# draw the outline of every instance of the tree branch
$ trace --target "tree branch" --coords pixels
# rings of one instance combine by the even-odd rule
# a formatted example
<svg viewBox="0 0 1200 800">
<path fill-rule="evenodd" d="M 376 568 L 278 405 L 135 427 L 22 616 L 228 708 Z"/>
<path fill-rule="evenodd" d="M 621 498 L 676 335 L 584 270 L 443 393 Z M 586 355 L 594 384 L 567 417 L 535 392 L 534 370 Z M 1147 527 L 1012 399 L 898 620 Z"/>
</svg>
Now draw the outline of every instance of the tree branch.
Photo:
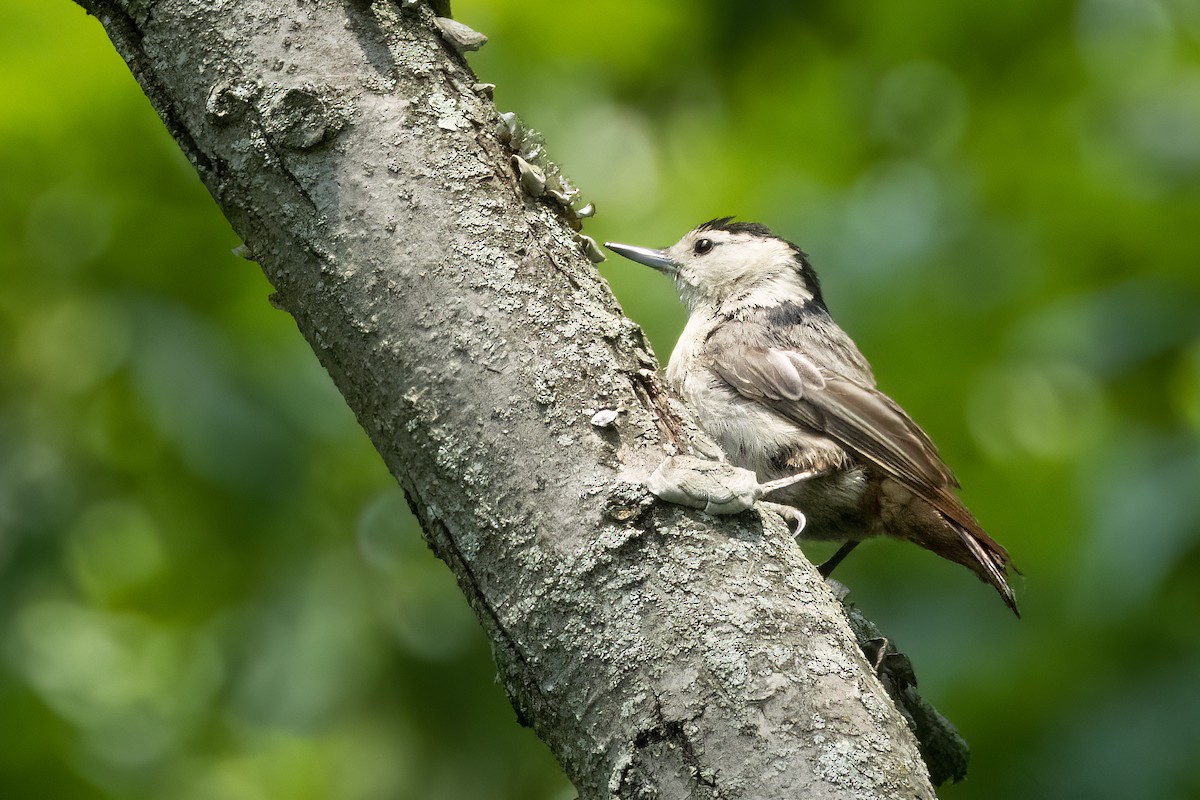
<svg viewBox="0 0 1200 800">
<path fill-rule="evenodd" d="M 673 408 L 659 384 L 649 346 L 584 256 L 560 206 L 528 196 L 510 167 L 511 154 L 496 132 L 499 117 L 457 52 L 439 38 L 429 7 L 329 0 L 78 0 L 101 21 L 170 131 L 277 290 L 276 304 L 290 312 L 405 491 L 434 551 L 450 566 L 490 637 L 505 687 L 518 714 L 547 742 L 584 798 L 687 797 L 933 798 L 916 742 L 857 645 L 836 601 L 773 514 L 716 519 L 652 501 L 643 482 L 668 451 L 703 445 L 685 411 Z M 615 424 L 603 428 L 590 421 L 601 408 L 620 412 Z"/>
</svg>

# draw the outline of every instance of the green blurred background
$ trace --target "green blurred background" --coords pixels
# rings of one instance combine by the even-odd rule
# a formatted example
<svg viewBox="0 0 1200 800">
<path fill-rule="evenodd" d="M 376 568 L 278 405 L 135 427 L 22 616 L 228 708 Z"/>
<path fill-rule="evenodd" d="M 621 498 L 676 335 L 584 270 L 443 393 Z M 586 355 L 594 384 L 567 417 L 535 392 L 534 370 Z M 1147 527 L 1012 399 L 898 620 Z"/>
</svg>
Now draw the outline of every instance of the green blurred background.
<svg viewBox="0 0 1200 800">
<path fill-rule="evenodd" d="M 600 209 L 587 231 L 595 237 L 661 247 L 698 222 L 725 213 L 763 222 L 807 248 L 823 278 L 832 311 L 873 361 L 881 384 L 933 435 L 964 484 L 966 501 L 1022 567 L 1020 623 L 969 573 L 901 543 L 864 546 L 838 572 L 861 605 L 915 661 L 924 693 L 958 724 L 975 751 L 968 781 L 942 790 L 943 798 L 1200 798 L 1200 3 L 1195 0 L 768 2 L 454 2 L 457 17 L 493 38 L 472 60 L 482 80 L 497 83 L 496 102 L 546 133 L 552 155 Z M 238 242 L 95 22 L 66 0 L 8 0 L 0 5 L 0 797 L 84 799 L 573 798 L 547 749 L 517 723 L 495 680 L 487 645 L 446 570 L 425 548 L 397 489 L 288 317 L 271 309 L 260 271 L 229 253 Z M 630 315 L 645 326 L 664 361 L 684 318 L 665 279 L 615 260 L 601 267 Z"/>
</svg>

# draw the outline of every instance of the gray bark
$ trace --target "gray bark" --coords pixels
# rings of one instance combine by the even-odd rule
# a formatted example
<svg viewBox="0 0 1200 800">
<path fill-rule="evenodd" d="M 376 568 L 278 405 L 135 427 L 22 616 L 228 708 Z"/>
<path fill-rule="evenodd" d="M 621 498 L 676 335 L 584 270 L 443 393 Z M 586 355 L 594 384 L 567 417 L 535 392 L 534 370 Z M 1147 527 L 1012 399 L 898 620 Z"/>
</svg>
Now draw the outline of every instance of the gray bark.
<svg viewBox="0 0 1200 800">
<path fill-rule="evenodd" d="M 669 403 L 641 332 L 623 314 L 555 206 L 526 196 L 509 166 L 510 154 L 495 134 L 496 112 L 457 53 L 439 38 L 429 7 L 328 0 L 78 0 L 99 18 L 165 123 L 276 289 L 276 304 L 290 312 L 410 499 L 432 548 L 452 569 L 492 641 L 503 683 L 519 716 L 547 742 L 584 798 L 933 798 L 916 741 L 863 656 L 836 600 L 772 514 L 719 518 L 652 502 L 643 480 L 672 448 L 686 450 L 698 441 L 687 414 Z M 599 408 L 621 412 L 614 427 L 594 427 L 589 420 Z"/>
</svg>

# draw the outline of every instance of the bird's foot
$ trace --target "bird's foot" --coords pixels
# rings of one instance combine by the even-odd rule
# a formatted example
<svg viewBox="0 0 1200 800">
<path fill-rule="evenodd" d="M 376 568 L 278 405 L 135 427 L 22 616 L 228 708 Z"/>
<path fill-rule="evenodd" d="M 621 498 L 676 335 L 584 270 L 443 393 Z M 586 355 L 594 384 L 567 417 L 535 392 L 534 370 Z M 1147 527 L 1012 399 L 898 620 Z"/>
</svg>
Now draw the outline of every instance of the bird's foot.
<svg viewBox="0 0 1200 800">
<path fill-rule="evenodd" d="M 877 676 L 880 675 L 885 661 L 889 655 L 890 641 L 885 637 L 877 637 L 864 640 L 861 643 L 861 648 L 864 654 Z"/>
<path fill-rule="evenodd" d="M 763 493 L 754 472 L 725 463 L 686 456 L 672 456 L 659 465 L 647 482 L 647 487 L 651 493 L 665 501 L 703 510 L 707 513 L 718 515 L 736 514 L 751 509 Z"/>
<path fill-rule="evenodd" d="M 674 456 L 667 459 L 656 469 L 647 482 L 647 487 L 652 494 L 665 501 L 703 510 L 707 513 L 717 515 L 737 514 L 750 509 L 767 493 L 801 481 L 818 473 L 805 473 L 760 484 L 754 472 L 722 462 L 701 459 L 690 456 Z M 763 505 L 784 517 L 793 536 L 799 535 L 807 523 L 804 514 L 796 507 L 763 501 Z"/>
<path fill-rule="evenodd" d="M 827 470 L 808 470 L 792 475 L 783 477 L 760 484 L 760 489 L 764 495 L 792 486 L 796 484 L 824 474 Z"/>
<path fill-rule="evenodd" d="M 790 534 L 794 537 L 798 537 L 805 527 L 807 521 L 805 515 L 798 509 L 793 506 L 785 505 L 767 501 L 760 501 L 761 506 L 782 516 L 788 526 Z"/>
<path fill-rule="evenodd" d="M 832 572 L 860 542 L 855 540 L 845 542 L 834 555 L 818 566 L 818 571 L 824 578 L 828 579 Z"/>
</svg>

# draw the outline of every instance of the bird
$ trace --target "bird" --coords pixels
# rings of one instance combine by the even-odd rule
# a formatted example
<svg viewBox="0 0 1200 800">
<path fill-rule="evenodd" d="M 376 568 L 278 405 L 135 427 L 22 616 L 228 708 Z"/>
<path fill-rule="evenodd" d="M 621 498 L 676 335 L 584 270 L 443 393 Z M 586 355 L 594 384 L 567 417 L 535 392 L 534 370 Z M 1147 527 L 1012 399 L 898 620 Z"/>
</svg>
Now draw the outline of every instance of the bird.
<svg viewBox="0 0 1200 800">
<path fill-rule="evenodd" d="M 863 539 L 882 536 L 906 540 L 971 570 L 994 588 L 1013 613 L 1020 615 L 1008 577 L 1010 554 L 986 532 L 954 492 L 960 485 L 929 437 L 893 399 L 879 390 L 870 365 L 852 339 L 831 317 L 815 270 L 801 248 L 760 224 L 722 216 L 695 227 L 669 248 L 657 249 L 607 242 L 609 250 L 671 277 L 689 316 L 665 369 L 667 382 L 697 416 L 703 430 L 719 444 L 731 464 L 754 472 L 763 483 L 797 475 L 797 481 L 773 494 L 772 499 L 799 510 L 806 521 L 798 535 L 803 539 L 842 542 L 842 548 L 819 569 L 825 577 Z"/>
</svg>

